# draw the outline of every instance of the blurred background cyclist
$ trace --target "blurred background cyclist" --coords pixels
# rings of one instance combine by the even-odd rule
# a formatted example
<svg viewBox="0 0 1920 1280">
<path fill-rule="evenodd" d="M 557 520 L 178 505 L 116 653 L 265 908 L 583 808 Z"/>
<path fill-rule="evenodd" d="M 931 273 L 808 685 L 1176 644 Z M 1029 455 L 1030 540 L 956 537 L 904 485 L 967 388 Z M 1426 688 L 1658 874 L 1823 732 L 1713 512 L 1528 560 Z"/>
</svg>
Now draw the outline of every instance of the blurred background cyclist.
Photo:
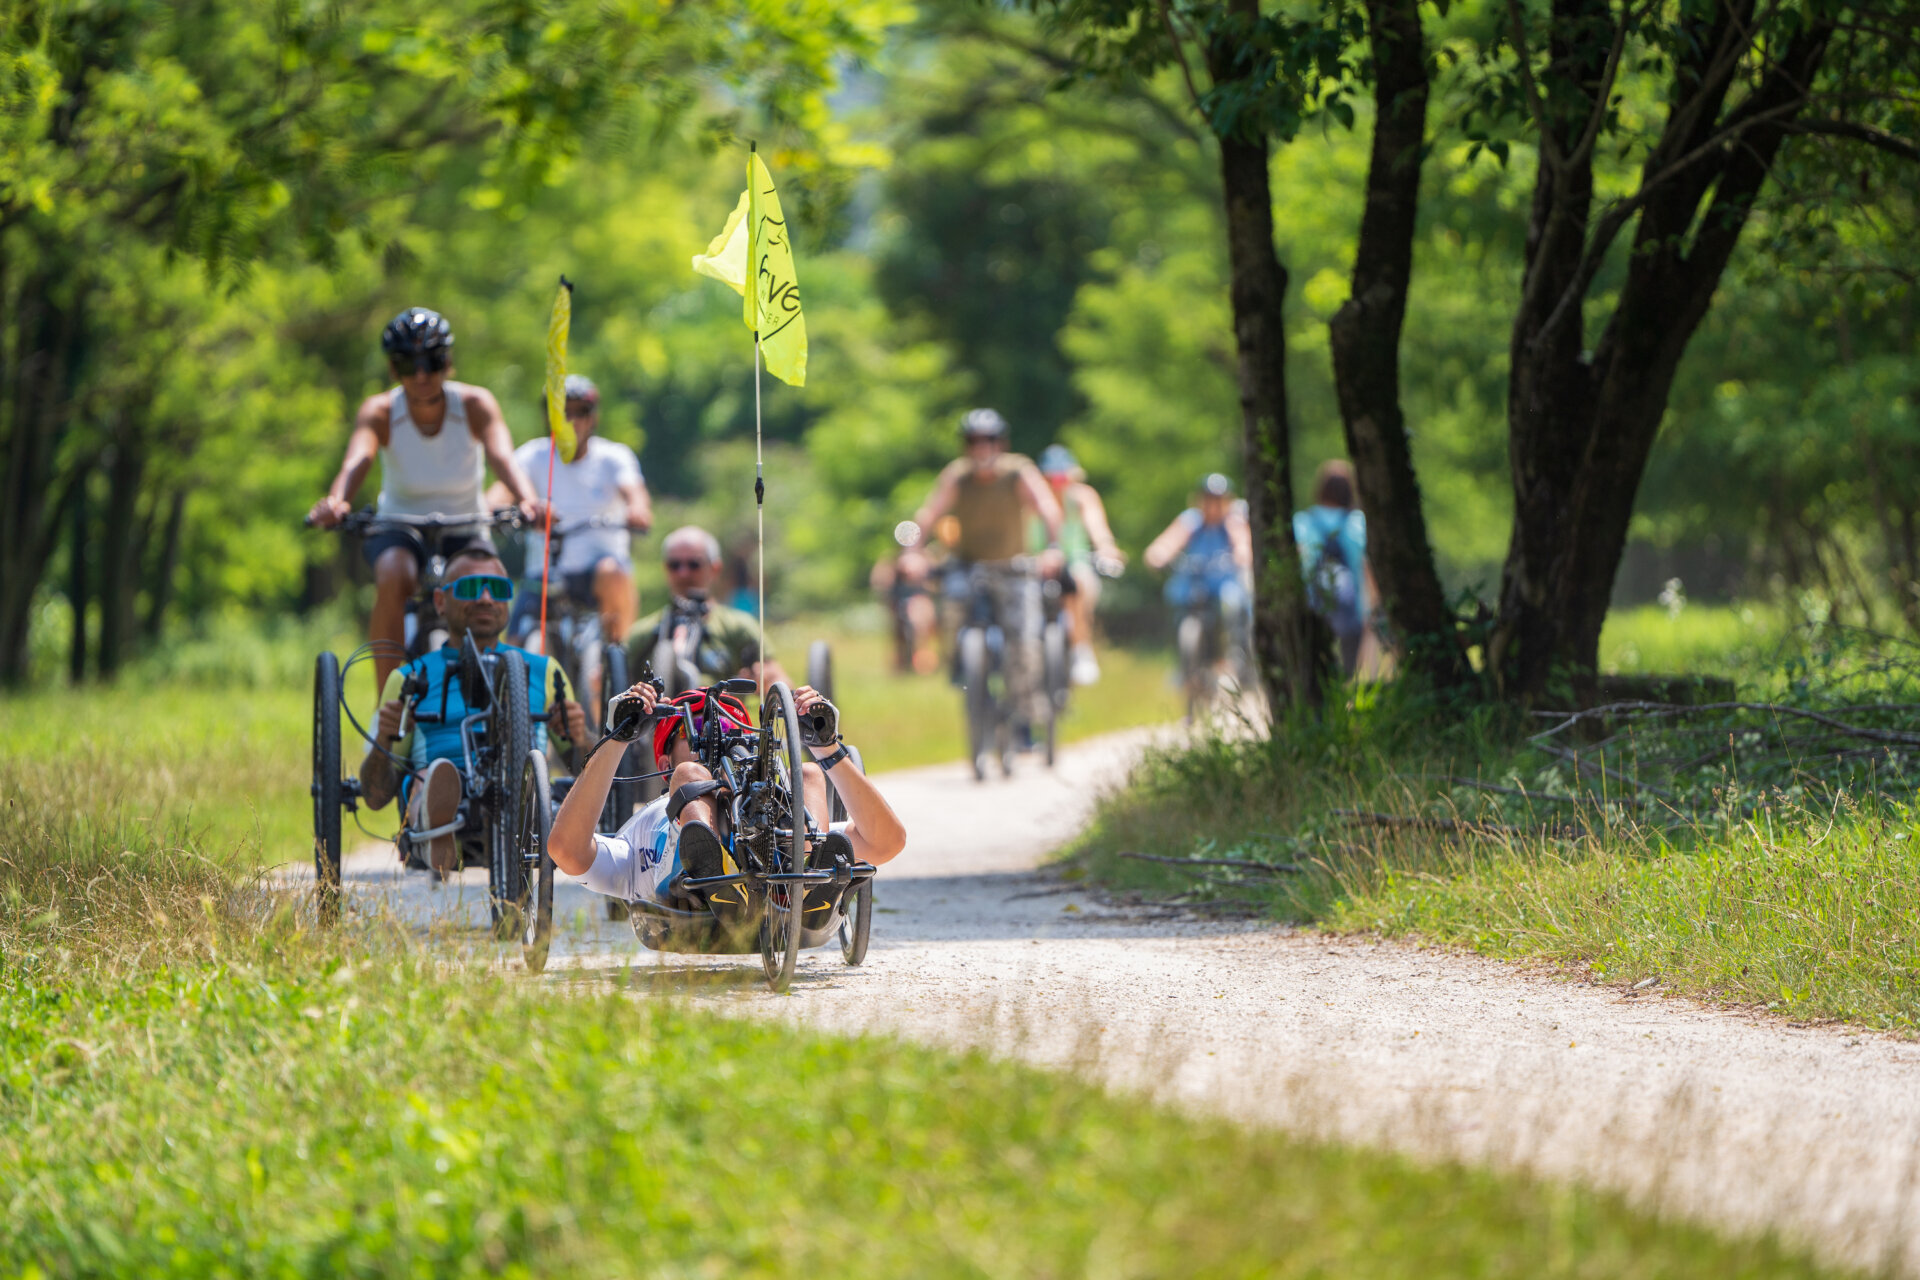
<svg viewBox="0 0 1920 1280">
<path fill-rule="evenodd" d="M 1055 443 L 1041 452 L 1039 468 L 1062 511 L 1058 551 L 1047 551 L 1046 529 L 1038 518 L 1029 519 L 1030 549 L 1041 557 L 1041 575 L 1060 583 L 1062 609 L 1068 619 L 1073 648 L 1070 678 L 1077 685 L 1095 684 L 1100 674 L 1094 647 L 1093 617 L 1101 592 L 1101 576 L 1118 576 L 1125 562 L 1111 530 L 1101 497 L 1085 479 L 1085 473 L 1067 447 Z"/>
<path fill-rule="evenodd" d="M 1240 662 L 1250 652 L 1252 543 L 1245 502 L 1234 498 L 1231 483 L 1224 474 L 1212 473 L 1202 478 L 1194 494 L 1194 505 L 1181 512 L 1147 548 L 1142 559 L 1153 569 L 1174 568 L 1165 586 L 1165 600 L 1179 612 L 1211 606 L 1217 610 L 1228 641 L 1223 661 Z"/>
<path fill-rule="evenodd" d="M 1368 625 L 1377 595 L 1366 553 L 1365 514 L 1357 508 L 1352 466 L 1342 459 L 1324 461 L 1316 473 L 1313 504 L 1293 516 L 1293 532 L 1302 562 L 1310 607 L 1326 621 L 1336 637 L 1344 676 L 1353 677 L 1367 656 L 1371 667 L 1378 667 L 1379 654 L 1365 654 Z"/>
</svg>

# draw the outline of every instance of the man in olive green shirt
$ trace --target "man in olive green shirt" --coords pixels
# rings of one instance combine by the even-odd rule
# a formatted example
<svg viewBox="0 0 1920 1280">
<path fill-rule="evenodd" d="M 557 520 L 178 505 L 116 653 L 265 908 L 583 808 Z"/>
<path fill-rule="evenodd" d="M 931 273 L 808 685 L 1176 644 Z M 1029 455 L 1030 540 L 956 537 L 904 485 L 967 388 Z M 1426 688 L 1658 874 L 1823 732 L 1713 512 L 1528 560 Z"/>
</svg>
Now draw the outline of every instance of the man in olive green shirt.
<svg viewBox="0 0 1920 1280">
<path fill-rule="evenodd" d="M 659 645 L 664 641 L 672 644 L 675 659 L 690 664 L 703 680 L 710 682 L 737 676 L 771 683 L 788 679 L 773 655 L 761 652 L 758 622 L 751 615 L 710 600 L 710 592 L 721 565 L 721 549 L 715 536 L 696 526 L 684 526 L 667 535 L 661 547 L 671 600 L 668 606 L 640 619 L 628 633 L 629 670 L 639 672 L 642 663 L 653 663 Z"/>
</svg>

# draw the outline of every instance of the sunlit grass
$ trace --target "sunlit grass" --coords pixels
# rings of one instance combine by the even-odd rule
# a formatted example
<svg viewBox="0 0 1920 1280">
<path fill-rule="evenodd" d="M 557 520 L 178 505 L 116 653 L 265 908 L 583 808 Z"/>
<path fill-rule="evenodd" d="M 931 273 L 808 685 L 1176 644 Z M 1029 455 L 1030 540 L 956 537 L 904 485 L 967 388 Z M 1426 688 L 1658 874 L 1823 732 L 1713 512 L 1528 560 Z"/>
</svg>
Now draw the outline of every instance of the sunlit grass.
<svg viewBox="0 0 1920 1280">
<path fill-rule="evenodd" d="M 1676 613 L 1656 604 L 1610 611 L 1602 631 L 1599 660 L 1601 672 L 1625 674 L 1690 674 L 1728 676 L 1751 684 L 1762 679 L 1777 665 L 1781 647 L 1791 631 L 1777 606 L 1759 603 L 1728 605 L 1687 604 Z"/>
</svg>

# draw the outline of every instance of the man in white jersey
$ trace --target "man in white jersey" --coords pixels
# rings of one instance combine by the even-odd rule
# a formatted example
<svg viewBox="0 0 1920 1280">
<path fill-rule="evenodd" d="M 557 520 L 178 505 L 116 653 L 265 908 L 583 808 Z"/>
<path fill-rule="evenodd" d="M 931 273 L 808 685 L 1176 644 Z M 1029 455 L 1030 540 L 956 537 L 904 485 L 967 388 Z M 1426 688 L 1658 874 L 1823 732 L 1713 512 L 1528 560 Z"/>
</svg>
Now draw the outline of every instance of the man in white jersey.
<svg viewBox="0 0 1920 1280">
<path fill-rule="evenodd" d="M 650 498 L 637 456 L 628 445 L 597 437 L 599 392 L 593 382 L 582 375 L 570 375 L 565 380 L 565 412 L 579 443 L 572 463 L 553 456 L 549 437 L 541 436 L 518 447 L 515 458 L 541 500 L 551 503 L 554 528 L 567 530 L 553 568 L 552 590 L 598 607 L 604 636 L 621 639 L 632 625 L 637 612 L 630 534 L 647 532 L 652 522 Z M 538 596 L 528 591 L 516 605 L 511 631 L 515 637 L 529 637 L 538 622 Z M 537 580 L 540 530 L 529 531 L 531 555 L 526 577 Z M 496 483 L 488 496 L 500 506 L 509 498 L 505 487 Z M 553 492 L 546 490 L 551 470 Z"/>
<path fill-rule="evenodd" d="M 435 311 L 410 307 L 385 326 L 381 343 L 397 386 L 366 398 L 360 405 L 341 468 L 326 495 L 312 506 L 309 521 L 323 528 L 335 527 L 351 510 L 351 502 L 377 456 L 382 464 L 381 514 L 478 516 L 473 527 L 445 531 L 434 549 L 412 530 L 391 530 L 366 539 L 362 552 L 375 571 L 376 597 L 369 624 L 369 640 L 374 642 L 375 687 L 384 688 L 387 675 L 405 660 L 405 608 L 415 592 L 430 551 L 447 556 L 466 546 L 491 543 L 485 529 L 484 470 L 489 465 L 529 521 L 538 520 L 544 509 L 515 458 L 510 434 L 495 396 L 483 387 L 451 381 L 453 337 L 449 323 Z"/>
</svg>

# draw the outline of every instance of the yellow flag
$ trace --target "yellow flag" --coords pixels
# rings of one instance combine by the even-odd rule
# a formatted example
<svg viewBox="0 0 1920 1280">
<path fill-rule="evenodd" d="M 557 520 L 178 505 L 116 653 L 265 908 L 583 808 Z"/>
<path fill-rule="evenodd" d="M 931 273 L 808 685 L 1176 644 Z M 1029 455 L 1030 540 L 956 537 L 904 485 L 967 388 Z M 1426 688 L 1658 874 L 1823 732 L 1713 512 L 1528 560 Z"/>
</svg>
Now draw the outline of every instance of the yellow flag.
<svg viewBox="0 0 1920 1280">
<path fill-rule="evenodd" d="M 578 447 L 576 435 L 565 414 L 565 382 L 567 374 L 567 349 L 570 327 L 570 303 L 572 286 L 563 276 L 553 304 L 547 340 L 547 360 L 545 390 L 550 436 L 563 462 L 572 463 Z"/>
<path fill-rule="evenodd" d="M 757 331 L 767 371 L 796 387 L 806 383 L 807 339 L 789 232 L 770 174 L 756 152 L 750 154 L 748 168 L 747 261 L 751 268 L 752 286 L 744 291 L 744 318 L 749 328 Z"/>
<path fill-rule="evenodd" d="M 745 294 L 747 251 L 746 225 L 749 201 L 748 193 L 743 191 L 739 201 L 719 235 L 712 240 L 705 254 L 694 255 L 691 265 L 696 272 L 726 283 L 738 293 Z"/>
</svg>

